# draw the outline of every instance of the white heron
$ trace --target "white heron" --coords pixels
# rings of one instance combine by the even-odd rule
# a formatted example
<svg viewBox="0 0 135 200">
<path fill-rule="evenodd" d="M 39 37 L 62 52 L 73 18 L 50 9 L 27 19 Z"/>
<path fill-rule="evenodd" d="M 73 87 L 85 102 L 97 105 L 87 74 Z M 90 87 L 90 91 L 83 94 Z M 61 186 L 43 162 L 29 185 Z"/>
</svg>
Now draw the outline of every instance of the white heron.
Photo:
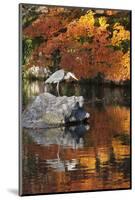
<svg viewBox="0 0 135 200">
<path fill-rule="evenodd" d="M 59 96 L 59 82 L 63 81 L 61 80 L 67 80 L 71 78 L 69 77 L 71 77 L 76 80 L 78 80 L 73 73 L 69 72 L 65 72 L 62 68 L 61 70 L 59 70 L 52 74 L 45 82 L 46 83 L 50 83 L 48 84 L 53 83 L 57 83 L 57 91 Z"/>
</svg>

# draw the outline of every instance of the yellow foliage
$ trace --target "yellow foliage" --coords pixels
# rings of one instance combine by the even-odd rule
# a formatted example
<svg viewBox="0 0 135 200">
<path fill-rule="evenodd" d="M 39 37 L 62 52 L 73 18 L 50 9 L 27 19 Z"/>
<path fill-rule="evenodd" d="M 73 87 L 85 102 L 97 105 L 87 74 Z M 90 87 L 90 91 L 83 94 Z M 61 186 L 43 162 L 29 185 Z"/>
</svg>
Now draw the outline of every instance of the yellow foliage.
<svg viewBox="0 0 135 200">
<path fill-rule="evenodd" d="M 113 28 L 113 36 L 111 40 L 112 41 L 112 45 L 115 46 L 119 46 L 122 41 L 126 40 L 130 40 L 130 33 L 127 29 L 126 31 L 123 26 L 118 23 L 115 23 L 114 27 Z"/>
<path fill-rule="evenodd" d="M 101 27 L 107 28 L 109 25 L 108 23 L 107 25 L 107 21 L 106 17 L 100 17 L 99 19 L 99 23 Z"/>
<path fill-rule="evenodd" d="M 108 79 L 113 80 L 117 82 L 118 81 L 122 81 L 120 80 L 124 81 L 128 79 L 129 81 L 130 77 L 130 53 L 128 52 L 124 54 L 125 53 L 120 53 L 119 51 L 119 62 L 115 62 L 115 59 L 114 62 L 111 68 L 109 68 L 111 69 L 107 71 L 107 75 L 106 73 Z"/>
<path fill-rule="evenodd" d="M 89 10 L 86 15 L 82 16 L 81 17 L 79 20 L 79 25 L 80 23 L 83 27 L 87 28 L 92 31 L 94 27 L 95 20 L 94 15 L 95 13 L 93 11 Z"/>
<path fill-rule="evenodd" d="M 73 21 L 73 22 L 69 24 L 67 33 L 68 35 L 68 37 L 73 38 L 76 40 L 78 40 L 81 36 L 85 36 L 84 37 L 93 35 L 94 24 L 95 22 L 94 15 L 95 13 L 90 10 L 89 10 L 86 15 L 79 17 L 81 18 L 77 21 Z"/>
</svg>

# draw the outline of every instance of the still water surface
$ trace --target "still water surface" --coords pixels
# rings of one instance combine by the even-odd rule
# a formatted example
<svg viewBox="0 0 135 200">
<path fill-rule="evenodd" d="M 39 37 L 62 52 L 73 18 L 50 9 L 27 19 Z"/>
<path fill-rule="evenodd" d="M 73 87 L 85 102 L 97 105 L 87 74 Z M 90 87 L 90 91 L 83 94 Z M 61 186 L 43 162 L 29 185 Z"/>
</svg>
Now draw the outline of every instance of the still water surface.
<svg viewBox="0 0 135 200">
<path fill-rule="evenodd" d="M 85 108 L 91 115 L 87 125 L 79 125 L 65 128 L 41 129 L 34 130 L 23 129 L 23 194 L 50 193 L 93 190 L 130 188 L 130 96 L 128 88 L 112 88 L 97 86 L 92 86 L 88 84 L 79 85 L 72 83 L 64 84 L 63 82 L 60 89 L 61 95 L 65 95 L 69 96 L 74 95 L 82 95 L 85 100 Z M 43 82 L 38 81 L 32 82 L 25 81 L 23 85 L 23 110 L 26 107 L 33 97 L 47 90 L 56 95 L 56 91 L 55 87 L 46 88 Z"/>
</svg>

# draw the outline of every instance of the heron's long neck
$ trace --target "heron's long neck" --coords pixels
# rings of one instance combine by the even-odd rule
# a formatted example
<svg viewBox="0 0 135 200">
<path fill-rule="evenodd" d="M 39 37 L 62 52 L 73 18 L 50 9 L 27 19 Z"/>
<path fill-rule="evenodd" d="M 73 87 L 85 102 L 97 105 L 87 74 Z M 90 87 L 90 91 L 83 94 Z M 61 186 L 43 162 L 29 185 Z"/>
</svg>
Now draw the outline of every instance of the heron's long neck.
<svg viewBox="0 0 135 200">
<path fill-rule="evenodd" d="M 63 72 L 65 73 L 64 78 L 64 80 L 66 80 L 70 78 L 70 76 L 68 72 Z"/>
</svg>

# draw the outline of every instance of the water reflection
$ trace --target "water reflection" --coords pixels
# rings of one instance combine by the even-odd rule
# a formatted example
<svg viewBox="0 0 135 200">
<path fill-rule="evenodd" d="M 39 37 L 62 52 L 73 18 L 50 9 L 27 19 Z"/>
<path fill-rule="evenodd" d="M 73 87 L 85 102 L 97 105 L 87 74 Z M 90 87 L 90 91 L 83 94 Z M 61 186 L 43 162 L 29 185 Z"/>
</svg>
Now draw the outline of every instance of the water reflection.
<svg viewBox="0 0 135 200">
<path fill-rule="evenodd" d="M 85 108 L 91 115 L 88 124 L 80 124 L 77 126 L 56 128 L 44 130 L 39 129 L 35 130 L 27 129 L 23 129 L 23 194 L 63 192 L 87 190 L 120 189 L 118 188 L 130 188 L 130 109 L 129 105 L 130 99 L 130 95 L 128 90 L 123 88 L 111 88 L 113 89 L 84 85 L 79 85 L 75 84 L 71 86 L 70 84 L 65 85 L 61 84 L 61 92 L 65 95 L 83 95 L 85 99 Z M 33 95 L 43 92 L 45 86 L 43 82 L 36 82 L 26 85 L 24 83 L 24 108 L 27 104 Z M 55 95 L 55 87 L 50 88 Z"/>
<path fill-rule="evenodd" d="M 78 148 L 79 147 L 83 147 L 83 138 L 85 134 L 89 129 L 90 128 L 89 125 L 80 124 L 80 125 L 73 126 L 67 127 L 54 128 L 46 129 L 35 129 L 37 130 L 29 129 L 24 129 L 24 132 L 26 132 L 26 134 L 30 136 L 35 143 L 44 146 L 48 146 L 53 144 L 62 145 L 66 147 L 71 147 L 74 149 Z"/>
</svg>

